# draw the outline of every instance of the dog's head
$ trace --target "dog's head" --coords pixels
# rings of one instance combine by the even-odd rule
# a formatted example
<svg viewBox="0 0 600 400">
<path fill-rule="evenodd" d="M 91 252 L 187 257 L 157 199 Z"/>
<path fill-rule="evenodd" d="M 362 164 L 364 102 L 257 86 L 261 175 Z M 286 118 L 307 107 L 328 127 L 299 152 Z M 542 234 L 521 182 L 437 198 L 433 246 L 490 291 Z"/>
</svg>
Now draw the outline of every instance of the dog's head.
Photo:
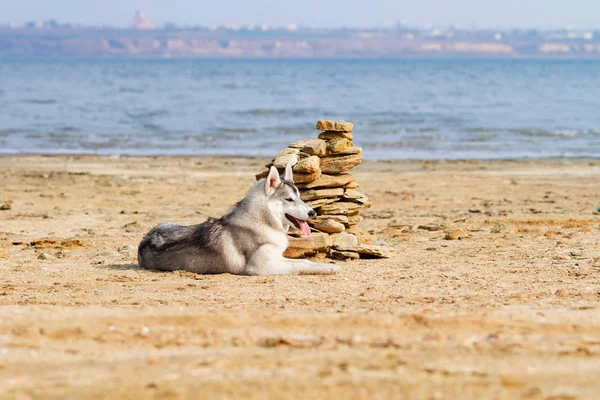
<svg viewBox="0 0 600 400">
<path fill-rule="evenodd" d="M 272 166 L 266 179 L 264 188 L 267 199 L 268 205 L 272 212 L 281 218 L 282 225 L 286 231 L 292 226 L 301 230 L 306 236 L 310 235 L 310 228 L 306 221 L 316 215 L 316 212 L 301 200 L 299 191 L 293 182 L 293 172 L 290 164 L 287 164 L 284 174 L 280 177 L 276 168 Z"/>
</svg>

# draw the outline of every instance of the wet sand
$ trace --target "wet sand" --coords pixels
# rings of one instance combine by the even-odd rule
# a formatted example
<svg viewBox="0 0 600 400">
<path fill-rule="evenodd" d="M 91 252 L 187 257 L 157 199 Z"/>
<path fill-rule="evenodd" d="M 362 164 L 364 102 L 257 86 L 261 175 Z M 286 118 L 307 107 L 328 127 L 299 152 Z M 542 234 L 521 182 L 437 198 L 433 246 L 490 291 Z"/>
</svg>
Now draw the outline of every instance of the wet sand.
<svg viewBox="0 0 600 400">
<path fill-rule="evenodd" d="M 335 276 L 240 277 L 229 275 L 203 276 L 182 272 L 169 273 L 141 270 L 136 266 L 136 246 L 148 228 L 167 220 L 191 224 L 222 214 L 246 193 L 266 160 L 249 158 L 174 157 L 118 158 L 59 156 L 4 156 L 0 158 L 0 234 L 0 398 L 386 398 L 461 399 L 508 398 L 555 399 L 598 398 L 600 385 L 600 216 L 593 212 L 600 206 L 600 161 L 408 162 L 366 162 L 354 170 L 362 191 L 374 202 L 361 226 L 372 233 L 373 241 L 396 248 L 392 259 L 339 262 L 343 271 Z M 451 230 L 463 239 L 445 240 Z"/>
</svg>

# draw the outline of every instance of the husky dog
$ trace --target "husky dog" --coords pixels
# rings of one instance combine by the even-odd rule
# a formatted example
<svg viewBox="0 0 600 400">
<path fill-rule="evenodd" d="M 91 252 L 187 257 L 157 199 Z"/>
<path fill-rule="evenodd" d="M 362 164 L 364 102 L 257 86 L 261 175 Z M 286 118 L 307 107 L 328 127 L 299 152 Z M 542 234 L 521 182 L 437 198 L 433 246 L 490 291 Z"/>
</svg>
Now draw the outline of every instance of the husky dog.
<svg viewBox="0 0 600 400">
<path fill-rule="evenodd" d="M 148 232 L 139 245 L 138 254 L 139 267 L 170 271 L 183 270 L 203 274 L 229 273 L 247 275 L 297 274 L 330 274 L 338 271 L 339 267 L 332 264 L 315 263 L 307 260 L 295 260 L 284 258 L 282 254 L 288 246 L 288 238 L 286 233 L 291 226 L 298 228 L 306 235 L 310 235 L 310 228 L 306 221 L 315 215 L 315 211 L 302 201 L 298 189 L 294 184 L 291 166 L 288 164 L 281 179 L 276 168 L 271 167 L 267 178 L 258 181 L 245 198 L 239 202 L 220 219 L 211 218 L 199 225 L 185 226 L 169 222 L 158 225 Z"/>
</svg>

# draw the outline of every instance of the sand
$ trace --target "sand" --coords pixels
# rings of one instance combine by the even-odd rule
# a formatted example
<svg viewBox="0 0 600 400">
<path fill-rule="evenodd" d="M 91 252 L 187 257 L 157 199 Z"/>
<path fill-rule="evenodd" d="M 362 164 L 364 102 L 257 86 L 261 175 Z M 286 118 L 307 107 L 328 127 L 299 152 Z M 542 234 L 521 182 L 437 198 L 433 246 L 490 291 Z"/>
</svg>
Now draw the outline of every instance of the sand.
<svg viewBox="0 0 600 400">
<path fill-rule="evenodd" d="M 593 213 L 600 204 L 600 161 L 408 162 L 366 162 L 355 170 L 361 190 L 370 196 L 374 206 L 364 211 L 363 227 L 372 233 L 374 242 L 394 247 L 397 254 L 391 259 L 341 262 L 342 272 L 333 276 L 242 277 L 229 275 L 202 276 L 184 272 L 169 273 L 141 270 L 136 265 L 136 245 L 150 227 L 167 220 L 193 224 L 223 213 L 253 185 L 253 176 L 267 160 L 248 158 L 0 156 L 0 212 L 0 398 L 314 398 L 387 398 L 460 399 L 507 398 L 556 399 L 599 398 L 600 388 L 600 216 Z"/>
</svg>

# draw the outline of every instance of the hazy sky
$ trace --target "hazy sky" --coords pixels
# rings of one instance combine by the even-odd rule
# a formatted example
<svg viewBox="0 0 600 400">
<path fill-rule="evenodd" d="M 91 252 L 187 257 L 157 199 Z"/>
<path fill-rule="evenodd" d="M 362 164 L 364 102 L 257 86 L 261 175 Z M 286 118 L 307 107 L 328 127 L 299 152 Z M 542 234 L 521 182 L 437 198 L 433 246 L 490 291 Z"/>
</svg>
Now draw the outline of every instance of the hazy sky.
<svg viewBox="0 0 600 400">
<path fill-rule="evenodd" d="M 177 0 L 0 0 L 0 22 L 21 23 L 31 20 L 42 20 L 55 18 L 61 22 L 91 24 L 130 25 L 135 10 L 140 9 L 148 14 L 151 22 L 160 25 L 167 21 L 183 24 L 217 25 L 222 24 L 250 24 L 284 25 L 294 23 L 310 26 L 380 26 L 387 22 L 402 20 L 413 26 L 426 24 L 470 26 L 474 23 L 478 27 L 523 27 L 544 28 L 572 26 L 576 28 L 591 28 L 600 29 L 600 0 L 377 0 Z"/>
</svg>

